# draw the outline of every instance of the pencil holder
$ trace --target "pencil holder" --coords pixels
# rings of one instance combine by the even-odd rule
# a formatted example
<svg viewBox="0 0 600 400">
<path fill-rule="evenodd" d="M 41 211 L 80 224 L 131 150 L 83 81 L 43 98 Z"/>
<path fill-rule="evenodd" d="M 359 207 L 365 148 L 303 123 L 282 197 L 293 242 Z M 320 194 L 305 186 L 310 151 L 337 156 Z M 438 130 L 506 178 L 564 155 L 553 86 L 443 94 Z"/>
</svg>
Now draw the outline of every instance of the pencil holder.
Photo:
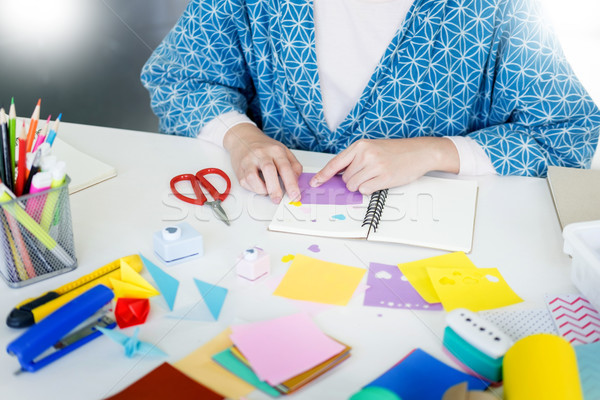
<svg viewBox="0 0 600 400">
<path fill-rule="evenodd" d="M 12 199 L 5 191 L 0 197 L 0 275 L 10 287 L 17 288 L 73 270 L 76 266 L 68 186 L 70 179 L 66 177 L 65 182 L 59 187 L 50 189 Z"/>
</svg>

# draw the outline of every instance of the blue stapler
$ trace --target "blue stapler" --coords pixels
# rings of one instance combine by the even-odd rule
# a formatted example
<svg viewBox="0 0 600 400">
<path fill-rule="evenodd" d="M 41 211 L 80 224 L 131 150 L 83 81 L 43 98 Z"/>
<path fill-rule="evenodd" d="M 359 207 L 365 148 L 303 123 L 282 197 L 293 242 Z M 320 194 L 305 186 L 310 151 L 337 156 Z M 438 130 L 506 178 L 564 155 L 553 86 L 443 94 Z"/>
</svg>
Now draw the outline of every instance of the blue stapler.
<svg viewBox="0 0 600 400">
<path fill-rule="evenodd" d="M 113 299 L 114 295 L 111 289 L 103 285 L 98 285 L 78 296 L 29 329 L 22 335 L 7 346 L 7 352 L 17 358 L 21 366 L 21 371 L 34 372 L 87 343 L 102 334 L 96 327 L 114 328 L 116 324 L 114 320 L 106 316 L 99 317 L 76 331 L 71 332 L 77 327 L 93 316 L 105 305 Z"/>
</svg>

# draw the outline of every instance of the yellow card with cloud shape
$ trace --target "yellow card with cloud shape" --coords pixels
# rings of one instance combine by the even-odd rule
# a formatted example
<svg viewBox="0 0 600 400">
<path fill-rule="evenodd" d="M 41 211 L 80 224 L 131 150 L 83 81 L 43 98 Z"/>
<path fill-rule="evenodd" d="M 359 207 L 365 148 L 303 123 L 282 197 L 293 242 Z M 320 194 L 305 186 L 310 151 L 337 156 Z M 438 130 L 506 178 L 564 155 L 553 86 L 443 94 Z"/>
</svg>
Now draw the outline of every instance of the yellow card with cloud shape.
<svg viewBox="0 0 600 400">
<path fill-rule="evenodd" d="M 427 268 L 427 272 L 446 312 L 459 308 L 466 308 L 475 312 L 502 307 L 521 302 L 523 301 L 510 287 L 496 268 Z"/>
<path fill-rule="evenodd" d="M 417 291 L 424 300 L 430 303 L 439 303 L 440 299 L 433 286 L 427 272 L 427 268 L 477 268 L 466 255 L 464 252 L 455 252 L 443 255 L 406 263 L 398 264 L 399 269 Z"/>
<path fill-rule="evenodd" d="M 156 289 L 130 266 L 126 262 L 122 260 L 120 269 L 121 275 L 121 279 L 119 280 L 112 278 L 110 280 L 116 298 L 147 298 L 161 294 Z"/>
<path fill-rule="evenodd" d="M 306 256 L 301 254 L 297 254 L 281 282 L 273 294 L 279 296 L 297 300 L 302 300 L 335 305 L 346 305 L 356 290 L 366 271 L 365 269 L 327 262 Z"/>
</svg>

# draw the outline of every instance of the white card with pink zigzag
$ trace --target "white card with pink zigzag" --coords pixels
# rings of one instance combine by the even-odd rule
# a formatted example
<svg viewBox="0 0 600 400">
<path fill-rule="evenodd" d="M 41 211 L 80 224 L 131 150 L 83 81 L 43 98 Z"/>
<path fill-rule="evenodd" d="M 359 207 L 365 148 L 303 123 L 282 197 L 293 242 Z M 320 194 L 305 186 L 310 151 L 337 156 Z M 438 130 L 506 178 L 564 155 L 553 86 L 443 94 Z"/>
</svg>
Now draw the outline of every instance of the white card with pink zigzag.
<svg viewBox="0 0 600 400">
<path fill-rule="evenodd" d="M 549 311 L 555 323 L 559 333 L 573 345 L 585 344 L 600 341 L 600 314 L 585 297 L 578 294 L 569 294 L 557 296 L 546 295 L 545 300 Z"/>
</svg>

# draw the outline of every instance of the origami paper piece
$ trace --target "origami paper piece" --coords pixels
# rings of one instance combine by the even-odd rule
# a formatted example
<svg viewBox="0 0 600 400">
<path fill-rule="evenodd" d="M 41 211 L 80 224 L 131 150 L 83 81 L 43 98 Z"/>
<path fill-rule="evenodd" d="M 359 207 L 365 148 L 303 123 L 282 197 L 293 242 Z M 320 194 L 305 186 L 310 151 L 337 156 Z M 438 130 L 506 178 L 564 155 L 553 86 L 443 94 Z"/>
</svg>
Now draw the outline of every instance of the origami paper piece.
<svg viewBox="0 0 600 400">
<path fill-rule="evenodd" d="M 179 285 L 179 281 L 168 274 L 149 260 L 140 254 L 140 256 L 145 266 L 157 285 L 170 310 L 171 310 L 172 312 Z"/>
<path fill-rule="evenodd" d="M 308 370 L 343 351 L 346 347 L 323 333 L 307 314 L 294 314 L 270 320 L 256 322 L 232 327 L 233 332 L 230 338 L 247 360 L 258 377 L 271 385 L 277 385 L 303 372 Z"/>
<path fill-rule="evenodd" d="M 201 281 L 197 279 L 194 279 L 195 283 L 203 298 L 205 303 L 209 309 L 215 320 L 218 320 L 222 307 L 228 292 L 229 291 L 225 288 Z"/>
<path fill-rule="evenodd" d="M 510 287 L 496 268 L 426 268 L 432 284 L 441 300 L 444 310 L 448 312 L 458 308 L 466 308 L 474 312 L 507 306 L 523 301 Z"/>
<path fill-rule="evenodd" d="M 396 265 L 390 265 L 375 263 L 370 263 L 367 281 L 367 288 L 364 298 L 364 306 L 384 307 L 396 309 L 410 309 L 439 310 L 443 309 L 441 303 L 429 303 L 424 300 L 403 275 Z"/>
<path fill-rule="evenodd" d="M 121 266 L 120 270 L 121 274 L 121 279 L 119 280 L 112 278 L 110 280 L 115 294 L 115 298 L 147 298 L 161 294 L 156 289 L 123 260 L 121 260 Z"/>
<path fill-rule="evenodd" d="M 122 329 L 131 326 L 142 324 L 146 321 L 150 308 L 149 300 L 145 298 L 144 299 L 126 298 L 118 298 L 114 312 L 118 326 Z"/>
<path fill-rule="evenodd" d="M 477 268 L 463 252 L 456 252 L 419 260 L 413 262 L 403 263 L 398 265 L 403 275 L 407 278 L 423 299 L 429 303 L 439 303 L 440 299 L 433 286 L 427 272 L 427 267 L 444 268 Z"/>
<path fill-rule="evenodd" d="M 363 202 L 363 195 L 359 192 L 351 192 L 347 189 L 346 184 L 343 180 L 341 175 L 335 175 L 329 180 L 318 187 L 312 187 L 308 184 L 315 173 L 302 173 L 298 179 L 298 185 L 301 192 L 301 198 L 302 204 L 332 204 L 337 205 L 360 204 Z"/>
<path fill-rule="evenodd" d="M 356 290 L 366 271 L 365 269 L 328 262 L 309 257 L 298 253 L 283 279 L 273 294 L 279 296 L 297 300 L 304 300 L 337 305 L 346 305 Z"/>
<path fill-rule="evenodd" d="M 222 367 L 212 359 L 212 356 L 225 350 L 234 344 L 230 339 L 231 329 L 229 328 L 222 332 L 182 359 L 173 364 L 176 368 L 191 378 L 214 391 L 219 393 L 229 398 L 238 399 L 247 395 L 256 389 L 254 387 L 236 376 Z"/>
<path fill-rule="evenodd" d="M 130 337 L 122 333 L 113 330 L 100 327 L 97 327 L 101 332 L 115 342 L 123 346 L 125 350 L 125 354 L 129 359 L 138 354 L 154 356 L 166 356 L 168 355 L 155 346 L 149 343 L 138 340 L 139 327 L 135 328 L 134 334 Z"/>
</svg>

